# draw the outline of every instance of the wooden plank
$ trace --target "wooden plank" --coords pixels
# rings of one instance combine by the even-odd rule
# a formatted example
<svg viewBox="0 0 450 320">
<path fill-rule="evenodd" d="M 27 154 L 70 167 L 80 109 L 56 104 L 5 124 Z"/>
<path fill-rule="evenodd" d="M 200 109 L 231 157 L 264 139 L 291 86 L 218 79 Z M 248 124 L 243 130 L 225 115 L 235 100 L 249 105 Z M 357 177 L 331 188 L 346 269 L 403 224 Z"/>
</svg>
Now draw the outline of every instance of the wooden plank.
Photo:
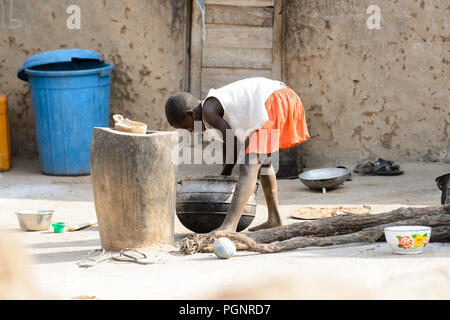
<svg viewBox="0 0 450 320">
<path fill-rule="evenodd" d="M 272 49 L 273 53 L 272 66 L 272 79 L 284 81 L 283 66 L 283 58 L 284 54 L 283 49 L 284 37 L 283 8 L 283 0 L 276 0 L 275 3 L 273 33 Z"/>
<path fill-rule="evenodd" d="M 270 27 L 273 23 L 273 17 L 274 7 L 246 7 L 234 6 L 212 5 L 208 5 L 206 8 L 206 24 L 225 24 L 242 25 L 263 26 Z"/>
<path fill-rule="evenodd" d="M 242 48 L 272 48 L 273 29 L 270 27 L 261 27 L 241 26 L 217 24 L 207 24 L 206 29 L 206 39 L 204 42 L 204 47 L 213 47 Z"/>
<path fill-rule="evenodd" d="M 184 66 L 183 89 L 183 91 L 188 92 L 190 91 L 190 73 L 191 51 L 191 42 L 192 20 L 192 3 L 190 0 L 185 2 L 185 28 L 184 32 L 185 37 L 184 48 L 184 58 L 183 62 Z"/>
<path fill-rule="evenodd" d="M 202 67 L 219 67 L 242 68 L 272 69 L 272 49 L 262 48 L 263 49 L 245 48 L 203 48 Z"/>
<path fill-rule="evenodd" d="M 196 0 L 192 0 L 192 12 L 191 35 L 191 42 L 190 65 L 190 84 L 189 88 L 191 94 L 197 97 L 201 95 L 201 87 L 202 45 L 202 22 L 200 9 L 196 3 Z"/>
<path fill-rule="evenodd" d="M 221 68 L 202 68 L 202 90 L 201 97 L 205 98 L 210 88 L 219 88 L 228 84 L 235 81 L 247 78 L 254 77 L 264 77 L 271 78 L 271 69 L 243 69 Z"/>
<path fill-rule="evenodd" d="M 274 6 L 274 0 L 205 0 L 205 4 L 208 5 L 222 5 L 241 6 L 246 6 L 261 7 Z"/>
</svg>

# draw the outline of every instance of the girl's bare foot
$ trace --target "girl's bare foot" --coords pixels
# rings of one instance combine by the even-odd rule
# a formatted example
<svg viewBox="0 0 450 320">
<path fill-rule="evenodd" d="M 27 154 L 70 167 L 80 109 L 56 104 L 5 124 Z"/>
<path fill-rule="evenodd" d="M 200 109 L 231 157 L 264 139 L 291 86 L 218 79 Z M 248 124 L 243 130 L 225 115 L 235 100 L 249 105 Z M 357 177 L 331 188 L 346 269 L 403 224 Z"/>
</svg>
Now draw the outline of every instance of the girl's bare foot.
<svg viewBox="0 0 450 320">
<path fill-rule="evenodd" d="M 214 236 L 214 233 L 217 231 L 223 231 L 236 232 L 236 228 L 231 226 L 223 225 L 221 225 L 221 226 L 209 232 L 208 235 L 210 235 Z"/>
<path fill-rule="evenodd" d="M 248 231 L 256 231 L 258 230 L 271 228 L 280 226 L 282 225 L 281 221 L 278 220 L 276 221 L 269 220 L 264 223 L 248 229 L 250 230 Z"/>
</svg>

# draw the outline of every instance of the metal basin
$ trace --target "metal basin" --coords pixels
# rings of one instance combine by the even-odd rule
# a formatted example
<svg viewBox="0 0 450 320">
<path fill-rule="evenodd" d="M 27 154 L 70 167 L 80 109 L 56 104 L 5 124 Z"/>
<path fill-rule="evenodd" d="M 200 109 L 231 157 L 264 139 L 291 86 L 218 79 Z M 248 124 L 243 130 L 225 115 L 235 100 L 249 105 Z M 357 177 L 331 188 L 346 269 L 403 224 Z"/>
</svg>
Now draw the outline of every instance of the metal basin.
<svg viewBox="0 0 450 320">
<path fill-rule="evenodd" d="M 25 210 L 21 211 L 15 212 L 21 229 L 25 231 L 41 231 L 48 230 L 51 224 L 52 218 L 54 211 L 52 210 Z"/>
<path fill-rule="evenodd" d="M 307 171 L 299 175 L 301 182 L 311 189 L 317 189 L 322 190 L 331 189 L 335 188 L 344 183 L 344 181 L 348 178 L 350 173 L 348 169 L 338 168 L 324 168 L 320 169 L 316 169 Z"/>
<path fill-rule="evenodd" d="M 177 199 L 176 208 L 177 216 L 181 223 L 188 229 L 197 233 L 207 233 L 219 227 L 223 222 L 228 212 L 238 178 L 230 176 L 206 176 L 200 177 L 197 176 L 193 177 L 185 177 L 180 180 L 177 192 Z M 256 210 L 256 193 L 258 188 L 257 184 L 246 205 L 237 227 L 238 232 L 243 230 L 251 224 L 255 216 Z"/>
</svg>

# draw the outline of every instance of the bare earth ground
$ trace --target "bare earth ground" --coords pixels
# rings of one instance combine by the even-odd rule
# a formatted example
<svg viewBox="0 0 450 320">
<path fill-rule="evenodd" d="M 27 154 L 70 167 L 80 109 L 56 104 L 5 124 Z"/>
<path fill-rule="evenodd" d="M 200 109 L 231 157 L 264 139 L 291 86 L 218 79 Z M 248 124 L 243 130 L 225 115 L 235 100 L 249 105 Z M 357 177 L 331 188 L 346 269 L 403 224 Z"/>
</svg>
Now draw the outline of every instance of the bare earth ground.
<svg viewBox="0 0 450 320">
<path fill-rule="evenodd" d="M 11 171 L 0 173 L 0 229 L 25 245 L 26 251 L 33 259 L 31 270 L 34 282 L 44 294 L 53 298 L 138 299 L 206 299 L 210 298 L 259 299 L 450 299 L 450 243 L 431 243 L 422 255 L 394 255 L 386 242 L 345 245 L 322 248 L 309 248 L 274 254 L 239 252 L 229 260 L 219 260 L 212 254 L 199 254 L 184 256 L 177 253 L 176 242 L 189 233 L 175 217 L 175 245 L 157 246 L 143 249 L 156 264 L 146 265 L 108 260 L 86 269 L 77 265 L 91 250 L 101 248 L 97 226 L 79 231 L 56 234 L 51 230 L 40 232 L 22 232 L 13 212 L 24 209 L 56 209 L 53 220 L 74 224 L 96 219 L 90 177 L 57 177 L 40 174 L 38 161 L 17 160 Z M 285 224 L 301 221 L 290 217 L 301 207 L 371 206 L 373 213 L 385 212 L 402 206 L 440 205 L 440 193 L 434 181 L 435 177 L 450 171 L 449 165 L 440 163 L 401 163 L 405 175 L 392 177 L 352 175 L 353 180 L 345 182 L 344 186 L 326 194 L 309 190 L 298 180 L 278 180 L 280 207 Z M 184 167 L 179 169 L 179 176 L 214 173 L 218 172 L 217 168 Z M 264 197 L 261 190 L 258 194 L 257 215 L 252 225 L 264 222 L 267 216 Z M 354 164 L 341 164 L 353 169 Z"/>
</svg>

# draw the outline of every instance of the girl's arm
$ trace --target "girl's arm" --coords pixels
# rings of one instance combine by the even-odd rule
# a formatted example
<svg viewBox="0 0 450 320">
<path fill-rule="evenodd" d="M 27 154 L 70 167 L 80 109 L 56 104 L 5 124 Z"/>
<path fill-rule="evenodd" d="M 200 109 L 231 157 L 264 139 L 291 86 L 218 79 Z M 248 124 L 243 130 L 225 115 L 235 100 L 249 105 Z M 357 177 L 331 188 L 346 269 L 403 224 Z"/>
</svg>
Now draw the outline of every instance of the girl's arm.
<svg viewBox="0 0 450 320">
<path fill-rule="evenodd" d="M 210 96 L 203 104 L 203 117 L 205 121 L 213 127 L 219 130 L 222 134 L 222 138 L 224 142 L 223 147 L 223 153 L 224 165 L 222 170 L 221 175 L 231 175 L 233 169 L 237 160 L 237 138 L 233 135 L 234 155 L 232 163 L 227 163 L 227 130 L 231 130 L 231 128 L 227 122 L 223 118 L 224 112 L 223 108 L 218 100 Z"/>
</svg>

